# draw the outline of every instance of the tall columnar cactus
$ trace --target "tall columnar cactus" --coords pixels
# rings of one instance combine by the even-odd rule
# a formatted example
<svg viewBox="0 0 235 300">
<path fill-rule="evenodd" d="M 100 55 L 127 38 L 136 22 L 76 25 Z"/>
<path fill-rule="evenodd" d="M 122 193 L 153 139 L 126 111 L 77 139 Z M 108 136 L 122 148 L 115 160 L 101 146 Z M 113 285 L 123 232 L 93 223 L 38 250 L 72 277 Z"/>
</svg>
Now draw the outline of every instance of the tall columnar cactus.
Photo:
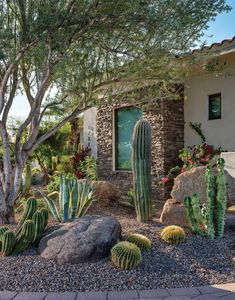
<svg viewBox="0 0 235 300">
<path fill-rule="evenodd" d="M 43 208 L 39 211 L 43 214 L 44 218 L 44 227 L 45 229 L 48 223 L 49 215 L 49 214 L 48 210 L 45 208 Z"/>
<path fill-rule="evenodd" d="M 40 240 L 44 230 L 45 221 L 43 213 L 40 211 L 36 211 L 33 216 L 32 219 L 35 225 L 35 233 L 33 243 L 37 244 Z"/>
<path fill-rule="evenodd" d="M 0 251 L 1 249 L 2 239 L 5 232 L 9 230 L 9 228 L 5 226 L 4 226 L 0 228 Z"/>
<path fill-rule="evenodd" d="M 206 193 L 207 197 L 206 208 L 206 233 L 207 237 L 211 240 L 214 240 L 215 236 L 214 222 L 214 218 L 215 198 L 215 184 L 216 178 L 213 174 L 213 170 L 212 170 L 211 166 L 208 166 L 206 172 Z"/>
<path fill-rule="evenodd" d="M 5 256 L 7 256 L 11 254 L 15 245 L 16 241 L 16 239 L 15 235 L 12 230 L 7 230 L 3 235 L 2 240 L 1 253 Z"/>
<path fill-rule="evenodd" d="M 17 242 L 14 251 L 17 255 L 18 254 L 26 250 L 29 246 L 29 245 L 33 243 L 35 235 L 35 225 L 33 221 L 31 220 L 26 220 L 23 224 L 22 229 L 19 236 L 17 238 Z"/>
<path fill-rule="evenodd" d="M 133 133 L 132 140 L 132 159 L 133 177 L 134 187 L 135 207 L 137 216 L 137 220 L 141 222 L 151 220 L 152 216 L 152 210 L 151 187 L 151 127 L 148 121 L 144 120 L 141 120 L 136 123 Z"/>
<path fill-rule="evenodd" d="M 20 222 L 18 223 L 16 231 L 17 235 L 19 235 L 23 225 L 24 224 L 26 220 L 28 220 L 32 219 L 33 214 L 36 212 L 37 208 L 37 202 L 35 198 L 29 198 L 26 203 L 25 209 L 22 217 L 21 218 Z"/>
<path fill-rule="evenodd" d="M 193 232 L 197 234 L 202 234 L 202 231 L 199 224 L 197 222 L 195 217 L 193 208 L 192 203 L 192 198 L 190 197 L 185 197 L 184 200 L 184 204 L 186 208 L 187 216 L 188 214 L 188 220 Z"/>
<path fill-rule="evenodd" d="M 214 175 L 211 166 L 207 167 L 206 174 L 206 188 L 207 200 L 204 214 L 200 210 L 200 206 L 199 202 L 198 197 L 193 196 L 192 199 L 189 197 L 184 198 L 184 203 L 186 207 L 189 221 L 192 229 L 196 234 L 206 235 L 209 239 L 214 240 L 215 236 L 219 237 L 223 237 L 224 231 L 224 220 L 227 198 L 226 185 L 226 181 L 224 171 L 224 167 L 225 163 L 224 159 L 220 158 L 217 163 L 217 176 Z M 205 232 L 201 229 L 205 227 Z"/>
<path fill-rule="evenodd" d="M 220 158 L 217 163 L 218 172 L 217 181 L 217 194 L 216 198 L 217 210 L 217 232 L 216 232 L 218 237 L 223 237 L 224 231 L 224 225 L 225 221 L 224 220 L 226 205 L 227 201 L 226 188 L 226 182 L 225 178 L 224 169 L 225 162 L 223 158 Z"/>
</svg>

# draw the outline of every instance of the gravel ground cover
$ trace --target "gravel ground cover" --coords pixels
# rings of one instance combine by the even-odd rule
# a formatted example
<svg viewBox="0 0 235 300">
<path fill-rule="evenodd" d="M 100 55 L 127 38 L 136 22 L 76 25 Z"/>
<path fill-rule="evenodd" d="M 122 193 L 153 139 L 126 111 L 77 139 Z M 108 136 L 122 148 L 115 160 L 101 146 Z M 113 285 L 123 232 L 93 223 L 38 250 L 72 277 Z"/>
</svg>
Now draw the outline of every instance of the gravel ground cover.
<svg viewBox="0 0 235 300">
<path fill-rule="evenodd" d="M 124 237 L 127 233 L 139 232 L 146 235 L 152 239 L 153 243 L 151 250 L 144 253 L 142 263 L 137 269 L 128 271 L 118 269 L 114 267 L 108 258 L 94 263 L 87 263 L 76 265 L 67 264 L 62 266 L 56 264 L 52 261 L 48 261 L 41 258 L 37 253 L 36 249 L 30 249 L 20 256 L 16 257 L 0 257 L 0 290 L 19 291 L 57 291 L 114 290 L 137 289 L 150 289 L 194 286 L 223 283 L 235 282 L 235 266 L 232 260 L 234 253 L 231 247 L 235 237 L 234 232 L 227 230 L 224 238 L 213 241 L 208 241 L 207 239 L 187 233 L 187 239 L 184 243 L 174 246 L 167 245 L 161 241 L 159 236 L 163 226 L 156 221 L 145 224 L 141 224 L 136 222 L 133 212 L 126 209 L 118 209 L 114 207 L 105 214 L 112 214 L 116 216 L 122 225 Z M 104 215 L 104 208 L 99 211 Z"/>
</svg>

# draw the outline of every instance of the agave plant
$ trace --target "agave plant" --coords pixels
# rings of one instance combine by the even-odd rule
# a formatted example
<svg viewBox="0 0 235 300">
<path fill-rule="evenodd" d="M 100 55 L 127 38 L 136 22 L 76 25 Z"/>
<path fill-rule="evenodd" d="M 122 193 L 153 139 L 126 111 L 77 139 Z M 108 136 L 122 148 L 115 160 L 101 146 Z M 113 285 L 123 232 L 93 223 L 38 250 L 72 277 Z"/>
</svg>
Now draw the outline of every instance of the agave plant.
<svg viewBox="0 0 235 300">
<path fill-rule="evenodd" d="M 91 205 L 94 199 L 94 190 L 92 184 L 87 180 L 79 181 L 73 178 L 73 179 L 60 175 L 60 183 L 59 202 L 59 208 L 58 210 L 54 200 L 50 196 L 39 190 L 40 193 L 47 203 L 50 209 L 52 214 L 57 222 L 61 223 L 62 222 L 66 222 L 74 220 L 76 216 L 79 218 L 85 214 Z"/>
</svg>

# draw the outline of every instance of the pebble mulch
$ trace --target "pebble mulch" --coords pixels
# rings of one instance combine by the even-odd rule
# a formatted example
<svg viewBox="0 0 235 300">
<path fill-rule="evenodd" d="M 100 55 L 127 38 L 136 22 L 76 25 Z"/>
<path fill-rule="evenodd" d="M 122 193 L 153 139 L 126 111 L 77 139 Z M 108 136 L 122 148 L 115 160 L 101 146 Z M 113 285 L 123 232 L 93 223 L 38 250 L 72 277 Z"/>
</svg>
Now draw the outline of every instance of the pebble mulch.
<svg viewBox="0 0 235 300">
<path fill-rule="evenodd" d="M 167 245 L 160 240 L 159 236 L 163 226 L 156 222 L 145 224 L 141 224 L 137 223 L 132 215 L 123 217 L 119 215 L 118 218 L 122 225 L 124 237 L 127 233 L 139 232 L 146 235 L 153 240 L 152 249 L 144 253 L 142 263 L 137 269 L 128 271 L 118 269 L 114 267 L 108 258 L 95 263 L 87 263 L 76 265 L 69 264 L 61 266 L 53 262 L 41 258 L 37 253 L 36 249 L 30 249 L 19 257 L 0 257 L 0 290 L 17 291 L 82 291 L 89 290 L 98 291 L 107 290 L 148 289 L 182 287 L 186 287 L 224 283 L 235 282 L 235 266 L 231 246 L 235 238 L 234 232 L 227 230 L 224 238 L 213 241 L 208 240 L 199 236 L 187 235 L 187 239 L 184 243 L 174 246 Z"/>
</svg>

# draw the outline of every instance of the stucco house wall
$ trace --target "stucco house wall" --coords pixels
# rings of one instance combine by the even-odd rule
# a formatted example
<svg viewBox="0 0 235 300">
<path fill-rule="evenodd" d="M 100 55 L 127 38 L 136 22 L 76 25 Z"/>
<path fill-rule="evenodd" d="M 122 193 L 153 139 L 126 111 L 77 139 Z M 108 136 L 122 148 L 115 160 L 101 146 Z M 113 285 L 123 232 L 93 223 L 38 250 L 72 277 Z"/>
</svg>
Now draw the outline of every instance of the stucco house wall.
<svg viewBox="0 0 235 300">
<path fill-rule="evenodd" d="M 227 151 L 235 151 L 235 52 L 233 52 L 222 56 L 220 60 L 222 64 L 226 61 L 226 65 L 222 70 L 223 76 L 217 76 L 214 74 L 204 74 L 200 72 L 191 73 L 188 79 L 185 83 L 185 95 L 186 97 L 184 105 L 185 125 L 185 146 L 191 146 L 200 142 L 200 140 L 196 133 L 189 127 L 189 122 L 202 123 L 202 130 L 207 139 L 207 143 L 216 146 L 220 146 Z M 212 94 L 216 94 L 221 92 L 221 104 L 222 112 L 221 119 L 215 120 L 208 120 L 208 111 L 209 107 L 208 102 L 208 96 Z"/>
<path fill-rule="evenodd" d="M 96 123 L 97 109 L 96 107 L 92 107 L 84 112 L 83 117 L 84 121 L 83 122 L 83 130 L 82 141 L 81 141 L 84 146 L 87 147 L 91 148 L 92 153 L 96 158 L 97 156 L 97 128 Z"/>
</svg>

